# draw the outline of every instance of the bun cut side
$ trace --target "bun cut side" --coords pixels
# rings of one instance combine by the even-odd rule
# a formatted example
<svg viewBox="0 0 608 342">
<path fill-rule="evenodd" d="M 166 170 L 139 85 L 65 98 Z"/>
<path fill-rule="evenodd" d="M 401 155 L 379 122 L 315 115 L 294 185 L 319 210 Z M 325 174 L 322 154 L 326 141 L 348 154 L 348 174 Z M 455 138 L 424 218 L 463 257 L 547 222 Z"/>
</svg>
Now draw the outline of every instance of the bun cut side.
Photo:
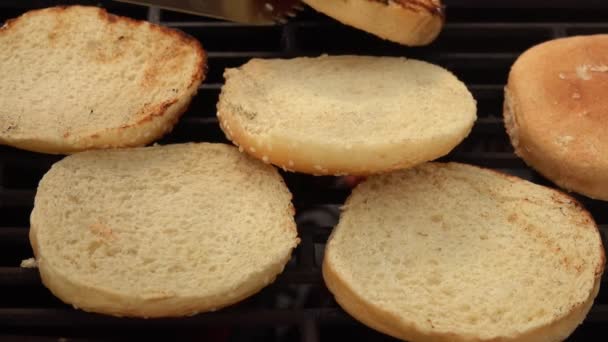
<svg viewBox="0 0 608 342">
<path fill-rule="evenodd" d="M 219 309 L 247 298 L 272 282 L 281 273 L 298 241 L 290 192 L 275 169 L 238 152 L 236 148 L 222 144 L 184 144 L 143 148 L 82 152 L 68 157 L 55 164 L 40 182 L 31 219 L 30 239 L 43 283 L 61 300 L 83 310 L 118 316 L 149 317 L 183 316 Z"/>
<path fill-rule="evenodd" d="M 391 57 L 345 56 L 323 56 L 314 58 L 274 59 L 254 59 L 239 68 L 232 68 L 225 71 L 226 82 L 221 91 L 217 115 L 225 135 L 245 152 L 287 170 L 319 175 L 364 175 L 409 167 L 446 155 L 468 135 L 476 118 L 476 102 L 464 84 L 448 71 L 438 66 L 417 60 Z"/>
<path fill-rule="evenodd" d="M 170 131 L 190 103 L 205 75 L 206 67 L 206 54 L 197 40 L 179 31 L 124 17 L 116 16 L 96 7 L 69 6 L 30 11 L 15 19 L 7 21 L 0 31 L 0 95 L 0 143 L 28 150 L 47 153 L 66 154 L 86 150 L 147 145 Z"/>
<path fill-rule="evenodd" d="M 584 319 L 598 293 L 605 262 L 604 250 L 598 229 L 590 215 L 573 199 L 557 191 L 493 171 L 456 163 L 427 163 L 411 169 L 370 177 L 356 188 L 348 199 L 338 224 L 328 240 L 323 263 L 323 274 L 326 284 L 340 305 L 355 318 L 374 329 L 404 340 L 419 341 L 561 341 L 567 338 Z"/>
</svg>

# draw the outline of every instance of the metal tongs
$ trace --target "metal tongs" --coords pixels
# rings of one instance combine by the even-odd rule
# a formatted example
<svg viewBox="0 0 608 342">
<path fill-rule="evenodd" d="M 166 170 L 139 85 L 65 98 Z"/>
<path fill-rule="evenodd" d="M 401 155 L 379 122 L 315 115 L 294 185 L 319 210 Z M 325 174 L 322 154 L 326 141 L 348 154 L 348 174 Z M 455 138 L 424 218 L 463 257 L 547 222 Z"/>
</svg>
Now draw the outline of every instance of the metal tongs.
<svg viewBox="0 0 608 342">
<path fill-rule="evenodd" d="M 235 22 L 256 25 L 263 25 L 282 24 L 286 23 L 289 17 L 294 17 L 298 11 L 303 8 L 299 0 L 119 0 L 117 1 L 157 7 L 180 12 L 227 20 Z"/>
</svg>

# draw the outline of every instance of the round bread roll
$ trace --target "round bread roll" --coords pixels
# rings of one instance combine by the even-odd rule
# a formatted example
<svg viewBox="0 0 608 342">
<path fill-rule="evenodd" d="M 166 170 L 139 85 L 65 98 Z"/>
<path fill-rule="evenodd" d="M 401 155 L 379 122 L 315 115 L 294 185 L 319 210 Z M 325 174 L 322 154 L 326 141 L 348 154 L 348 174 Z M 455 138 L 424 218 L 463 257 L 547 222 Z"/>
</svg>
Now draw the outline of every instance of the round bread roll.
<svg viewBox="0 0 608 342">
<path fill-rule="evenodd" d="M 346 204 L 340 220 L 326 246 L 323 268 L 325 282 L 339 304 L 350 314 L 368 326 L 398 338 L 410 341 L 562 341 L 585 319 L 598 292 L 605 261 L 604 251 L 598 230 L 591 216 L 573 199 L 559 192 L 513 177 L 463 164 L 427 163 L 413 169 L 371 177 L 355 189 Z"/>
<path fill-rule="evenodd" d="M 206 54 L 197 40 L 179 31 L 124 17 L 112 15 L 97 7 L 69 6 L 30 11 L 15 19 L 7 21 L 0 32 L 0 143 L 28 150 L 47 153 L 64 154 L 90 149 L 95 149 L 146 145 L 170 131 L 191 101 L 204 77 L 206 65 Z"/>
<path fill-rule="evenodd" d="M 443 27 L 444 17 L 443 7 L 440 0 L 351 0 L 347 1 L 341 0 L 302 0 L 316 10 L 324 13 L 343 23 L 368 32 L 385 39 L 402 44 L 414 46 L 429 44 L 437 37 Z"/>
<path fill-rule="evenodd" d="M 233 147 L 221 144 L 186 144 L 121 150 L 84 152 L 72 155 L 55 164 L 40 182 L 31 219 L 30 239 L 43 283 L 61 300 L 83 310 L 119 316 L 154 317 L 190 315 L 200 312 L 213 311 L 244 299 L 271 283 L 283 269 L 298 241 L 290 193 L 275 169 L 240 153 Z"/>
<path fill-rule="evenodd" d="M 608 128 L 608 53 L 608 35 L 595 35 L 558 39 L 535 46 L 524 53 L 513 65 L 505 91 L 504 114 L 505 124 L 516 154 L 532 167 L 564 189 L 577 192 L 596 199 L 608 200 Z"/>
<path fill-rule="evenodd" d="M 476 102 L 464 84 L 443 68 L 422 61 L 392 57 L 342 56 L 322 56 L 313 58 L 277 59 L 254 59 L 239 68 L 227 69 L 224 74 L 226 82 L 221 91 L 217 114 L 222 128 L 228 138 L 249 154 L 287 170 L 319 175 L 363 175 L 409 167 L 447 154 L 469 134 L 476 118 Z"/>
</svg>

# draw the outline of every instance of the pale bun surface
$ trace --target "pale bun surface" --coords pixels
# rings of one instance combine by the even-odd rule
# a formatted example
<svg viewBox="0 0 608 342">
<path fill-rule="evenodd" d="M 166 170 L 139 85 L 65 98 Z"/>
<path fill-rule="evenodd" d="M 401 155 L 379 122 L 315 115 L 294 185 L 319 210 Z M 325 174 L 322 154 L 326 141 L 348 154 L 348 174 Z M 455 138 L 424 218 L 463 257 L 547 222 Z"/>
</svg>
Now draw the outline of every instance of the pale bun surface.
<svg viewBox="0 0 608 342">
<path fill-rule="evenodd" d="M 232 68 L 225 71 L 226 84 L 222 87 L 217 114 L 222 128 L 228 138 L 249 154 L 287 170 L 319 175 L 363 175 L 409 167 L 446 155 L 468 135 L 476 118 L 476 102 L 464 84 L 448 71 L 438 66 L 417 60 L 393 57 L 347 56 L 321 56 L 289 59 L 254 59 L 239 68 Z"/>
<path fill-rule="evenodd" d="M 412 341 L 562 341 L 585 319 L 598 292 L 605 261 L 604 251 L 598 230 L 589 213 L 567 195 L 514 177 L 464 164 L 427 163 L 412 169 L 370 177 L 355 189 L 345 205 L 343 213 L 326 246 L 323 268 L 324 280 L 337 301 L 346 311 L 366 325 L 397 338 Z"/>
<path fill-rule="evenodd" d="M 244 299 L 271 283 L 284 268 L 298 242 L 290 193 L 275 169 L 241 153 L 234 147 L 223 144 L 183 144 L 141 148 L 91 151 L 74 154 L 56 163 L 40 182 L 31 219 L 30 239 L 43 283 L 61 300 L 83 310 L 119 316 L 152 317 L 181 316 L 216 310 Z"/>
</svg>

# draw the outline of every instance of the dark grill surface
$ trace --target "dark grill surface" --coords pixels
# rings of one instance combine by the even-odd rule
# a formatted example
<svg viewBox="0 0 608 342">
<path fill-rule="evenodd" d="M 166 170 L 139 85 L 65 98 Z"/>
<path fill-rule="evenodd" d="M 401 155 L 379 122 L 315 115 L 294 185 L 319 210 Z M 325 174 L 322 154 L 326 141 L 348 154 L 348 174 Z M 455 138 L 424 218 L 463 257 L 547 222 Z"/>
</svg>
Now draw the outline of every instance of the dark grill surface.
<svg viewBox="0 0 608 342">
<path fill-rule="evenodd" d="M 608 32 L 608 0 L 553 1 L 493 0 L 445 0 L 448 6 L 448 24 L 439 39 L 429 47 L 409 48 L 386 42 L 307 10 L 286 26 L 252 27 L 159 10 L 107 2 L 64 1 L 63 4 L 82 3 L 105 6 L 113 13 L 147 20 L 183 30 L 199 39 L 209 54 L 209 73 L 197 97 L 179 124 L 161 143 L 196 141 L 227 142 L 219 128 L 214 115 L 224 67 L 238 66 L 253 57 L 290 57 L 300 55 L 347 54 L 400 55 L 424 59 L 447 67 L 466 83 L 478 101 L 478 121 L 470 136 L 444 160 L 455 160 L 502 170 L 547 185 L 551 184 L 528 168 L 513 153 L 502 123 L 502 91 L 510 66 L 520 53 L 532 45 L 555 37 Z M 140 338 L 222 341 L 311 341 L 356 340 L 382 341 L 391 339 L 356 322 L 339 308 L 323 284 L 320 267 L 324 245 L 332 226 L 336 224 L 340 206 L 350 191 L 335 178 L 285 174 L 286 180 L 294 195 L 301 243 L 285 271 L 274 284 L 244 302 L 218 312 L 180 319 L 143 320 L 108 317 L 75 310 L 56 299 L 41 283 L 36 270 L 19 269 L 20 260 L 33 256 L 28 240 L 28 224 L 36 186 L 40 178 L 59 157 L 21 151 L 7 147 L 0 147 L 0 339 L 26 338 L 30 339 L 105 340 Z M 601 335 L 608 335 L 608 286 L 602 281 L 602 289 L 587 320 L 571 337 L 571 341 L 605 340 Z M 15 1 L 0 1 L 0 23 L 29 9 L 57 4 L 50 1 Z M 608 229 L 608 204 L 579 197 L 595 218 L 603 233 Z"/>
</svg>

